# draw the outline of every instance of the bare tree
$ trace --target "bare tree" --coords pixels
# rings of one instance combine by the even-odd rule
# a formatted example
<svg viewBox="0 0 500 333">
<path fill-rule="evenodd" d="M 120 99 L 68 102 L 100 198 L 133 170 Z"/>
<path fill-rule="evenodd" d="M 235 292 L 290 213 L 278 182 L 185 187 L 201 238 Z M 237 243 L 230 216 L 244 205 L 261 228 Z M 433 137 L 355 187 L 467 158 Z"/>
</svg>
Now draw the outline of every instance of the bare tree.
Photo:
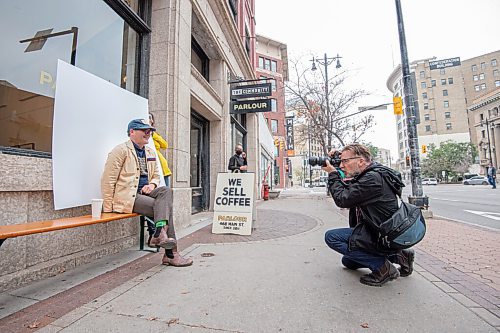
<svg viewBox="0 0 500 333">
<path fill-rule="evenodd" d="M 290 81 L 286 82 L 286 89 L 287 111 L 294 111 L 300 121 L 308 125 L 300 128 L 298 135 L 304 139 L 309 134 L 311 138 L 317 140 L 321 145 L 325 154 L 337 143 L 343 146 L 347 142 L 357 142 L 361 137 L 373 124 L 373 115 L 362 116 L 351 114 L 350 109 L 361 97 L 368 95 L 364 90 L 358 89 L 346 91 L 345 84 L 348 77 L 348 71 L 339 72 L 328 79 L 328 100 L 325 91 L 325 78 L 322 70 L 313 72 L 304 63 L 303 58 L 289 60 Z"/>
</svg>

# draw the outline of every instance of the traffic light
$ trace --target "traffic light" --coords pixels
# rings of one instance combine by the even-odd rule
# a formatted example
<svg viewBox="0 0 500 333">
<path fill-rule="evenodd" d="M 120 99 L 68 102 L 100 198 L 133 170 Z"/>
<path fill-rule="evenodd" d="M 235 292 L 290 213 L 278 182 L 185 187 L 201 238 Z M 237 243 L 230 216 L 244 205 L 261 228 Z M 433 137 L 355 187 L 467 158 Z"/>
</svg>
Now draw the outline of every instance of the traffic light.
<svg viewBox="0 0 500 333">
<path fill-rule="evenodd" d="M 279 147 L 282 152 L 284 149 L 284 141 L 280 141 L 279 143 Z"/>
<path fill-rule="evenodd" d="M 393 97 L 394 109 L 394 114 L 397 115 L 403 115 L 403 111 L 402 98 L 399 96 L 395 96 L 397 97 Z"/>
<path fill-rule="evenodd" d="M 427 146 L 426 145 L 422 145 L 422 154 L 426 154 L 427 152 Z"/>
<path fill-rule="evenodd" d="M 279 146 L 279 141 L 276 137 L 274 140 L 274 146 L 277 147 Z"/>
<path fill-rule="evenodd" d="M 406 167 L 410 167 L 410 156 L 408 155 L 407 154 L 405 159 L 406 163 Z"/>
</svg>

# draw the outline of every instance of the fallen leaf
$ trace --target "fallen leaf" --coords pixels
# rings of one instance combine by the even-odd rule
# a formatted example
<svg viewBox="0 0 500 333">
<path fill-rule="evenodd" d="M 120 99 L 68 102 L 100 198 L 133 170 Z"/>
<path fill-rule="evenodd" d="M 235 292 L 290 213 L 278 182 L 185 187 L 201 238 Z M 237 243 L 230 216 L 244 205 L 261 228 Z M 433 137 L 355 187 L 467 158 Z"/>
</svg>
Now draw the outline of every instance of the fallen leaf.
<svg viewBox="0 0 500 333">
<path fill-rule="evenodd" d="M 158 317 L 153 317 L 155 316 L 147 318 L 147 320 L 152 321 L 154 321 L 158 319 Z"/>
<path fill-rule="evenodd" d="M 181 292 L 181 294 L 187 294 L 191 292 L 188 291 L 185 291 Z"/>
<path fill-rule="evenodd" d="M 360 325 L 361 327 L 365 328 L 369 328 L 369 327 L 368 323 L 364 323 Z"/>
<path fill-rule="evenodd" d="M 40 323 L 36 321 L 32 324 L 28 325 L 28 328 L 33 329 L 38 328 Z"/>
<path fill-rule="evenodd" d="M 216 255 L 214 253 L 210 253 L 206 252 L 207 253 L 201 253 L 201 257 L 211 257 Z"/>
<path fill-rule="evenodd" d="M 309 264 L 310 262 L 309 261 L 305 261 L 304 264 Z"/>
<path fill-rule="evenodd" d="M 171 319 L 167 322 L 168 327 L 169 326 L 173 324 L 178 324 L 179 322 L 179 318 L 173 318 Z"/>
<path fill-rule="evenodd" d="M 61 267 L 59 270 L 59 273 L 64 273 L 66 271 L 65 267 Z"/>
<path fill-rule="evenodd" d="M 315 251 L 316 249 L 315 248 L 311 248 L 310 251 Z"/>
</svg>

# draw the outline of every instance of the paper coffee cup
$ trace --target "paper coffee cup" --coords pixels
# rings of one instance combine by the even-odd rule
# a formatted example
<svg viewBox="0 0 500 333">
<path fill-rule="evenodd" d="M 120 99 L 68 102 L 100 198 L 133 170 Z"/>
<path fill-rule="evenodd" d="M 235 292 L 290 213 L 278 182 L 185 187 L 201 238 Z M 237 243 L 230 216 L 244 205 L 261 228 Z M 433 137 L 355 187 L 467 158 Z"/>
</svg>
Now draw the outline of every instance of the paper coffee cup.
<svg viewBox="0 0 500 333">
<path fill-rule="evenodd" d="M 101 216 L 102 209 L 103 205 L 103 199 L 93 199 L 91 200 L 92 212 L 92 218 L 100 218 Z"/>
</svg>

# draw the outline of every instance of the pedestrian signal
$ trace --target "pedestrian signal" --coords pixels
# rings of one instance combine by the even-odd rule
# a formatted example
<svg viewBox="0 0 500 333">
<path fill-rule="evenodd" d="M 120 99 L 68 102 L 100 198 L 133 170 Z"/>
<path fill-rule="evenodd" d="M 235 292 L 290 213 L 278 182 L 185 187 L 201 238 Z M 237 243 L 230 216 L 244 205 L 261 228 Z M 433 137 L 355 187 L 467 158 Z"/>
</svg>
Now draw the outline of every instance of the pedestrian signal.
<svg viewBox="0 0 500 333">
<path fill-rule="evenodd" d="M 425 154 L 427 153 L 427 146 L 426 145 L 422 145 L 422 153 Z"/>
<path fill-rule="evenodd" d="M 403 115 L 402 100 L 402 98 L 398 96 L 394 97 L 393 98 L 394 110 L 394 114 L 397 115 Z"/>
<path fill-rule="evenodd" d="M 410 167 L 410 156 L 407 155 L 405 159 L 406 161 L 406 167 Z"/>
</svg>

